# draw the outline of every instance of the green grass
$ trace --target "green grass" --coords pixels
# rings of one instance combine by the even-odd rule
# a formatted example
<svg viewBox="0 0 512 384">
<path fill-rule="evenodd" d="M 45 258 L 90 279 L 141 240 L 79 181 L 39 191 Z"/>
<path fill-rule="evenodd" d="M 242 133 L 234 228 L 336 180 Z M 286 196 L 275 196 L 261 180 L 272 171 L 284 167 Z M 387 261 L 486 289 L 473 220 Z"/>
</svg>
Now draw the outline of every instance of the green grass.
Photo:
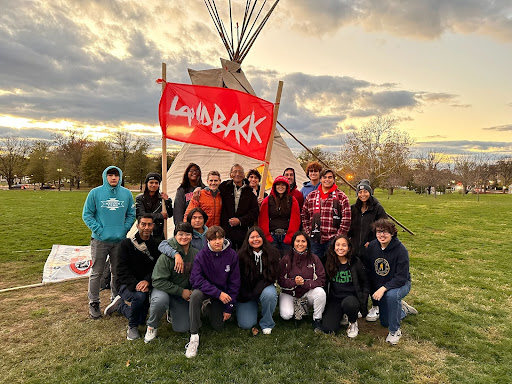
<svg viewBox="0 0 512 384">
<path fill-rule="evenodd" d="M 295 383 L 299 382 L 378 383 L 508 383 L 512 374 L 512 328 L 509 321 L 512 316 L 512 268 L 509 259 L 512 254 L 511 231 L 512 195 L 481 195 L 479 201 L 472 195 L 421 196 L 408 192 L 398 191 L 390 197 L 378 191 L 377 196 L 388 212 L 414 232 L 416 236 L 400 233 L 400 238 L 409 249 L 413 287 L 407 299 L 421 314 L 405 319 L 402 326 L 405 335 L 398 346 L 392 348 L 384 342 L 387 331 L 377 324 L 360 321 L 360 335 L 351 341 L 342 333 L 336 337 L 314 334 L 308 321 L 296 326 L 276 318 L 277 325 L 271 336 L 249 336 L 249 332 L 238 329 L 235 322 L 229 322 L 224 332 L 215 334 L 206 321 L 202 331 L 198 358 L 189 360 L 184 357 L 184 347 L 188 340 L 187 335 L 176 334 L 163 320 L 156 342 L 146 346 L 141 340 L 126 342 L 126 319 L 117 316 L 97 321 L 87 319 L 87 281 L 84 280 L 0 294 L 0 344 L 3 355 L 0 361 L 3 381 L 11 383 L 87 383 L 91 382 L 142 383 L 172 382 L 181 383 Z M 0 251 L 0 288 L 40 282 L 47 251 L 39 252 L 34 250 L 51 248 L 51 244 L 88 245 L 90 234 L 80 218 L 86 192 L 24 191 L 0 191 L 0 225 L 4 229 Z M 102 292 L 102 302 L 107 303 L 107 294 Z"/>
</svg>

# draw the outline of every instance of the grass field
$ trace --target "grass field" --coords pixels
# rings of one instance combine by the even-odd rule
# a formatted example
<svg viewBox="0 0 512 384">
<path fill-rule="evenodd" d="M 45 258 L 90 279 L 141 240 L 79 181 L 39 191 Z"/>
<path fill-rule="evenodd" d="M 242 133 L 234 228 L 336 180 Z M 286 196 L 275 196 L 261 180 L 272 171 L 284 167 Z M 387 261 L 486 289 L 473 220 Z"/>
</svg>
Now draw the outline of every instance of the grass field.
<svg viewBox="0 0 512 384">
<path fill-rule="evenodd" d="M 198 358 L 185 359 L 184 348 L 189 336 L 174 333 L 169 325 L 162 321 L 157 341 L 147 346 L 141 340 L 126 342 L 126 319 L 117 316 L 97 321 L 89 320 L 87 309 L 87 281 L 78 281 L 0 294 L 1 383 L 91 383 L 95 382 L 130 383 L 299 383 L 335 382 L 339 383 L 510 383 L 512 375 L 512 265 L 508 260 L 512 256 L 511 229 L 512 195 L 480 195 L 480 202 L 475 196 L 447 195 L 433 198 L 400 191 L 389 197 L 376 193 L 388 212 L 415 232 L 416 236 L 400 233 L 400 238 L 409 249 L 411 261 L 412 289 L 406 300 L 420 311 L 419 316 L 409 316 L 402 324 L 404 335 L 399 345 L 392 347 L 383 342 L 388 331 L 377 324 L 360 321 L 360 335 L 351 341 L 342 332 L 337 337 L 313 334 L 308 321 L 298 325 L 278 320 L 273 335 L 253 337 L 230 322 L 223 333 L 214 333 L 207 323 L 203 326 Z M 40 282 L 46 257 L 52 244 L 87 245 L 90 234 L 80 218 L 86 192 L 26 191 L 0 191 L 0 225 L 3 229 L 0 251 L 0 288 Z M 102 291 L 102 304 L 107 303 L 107 295 Z"/>
</svg>

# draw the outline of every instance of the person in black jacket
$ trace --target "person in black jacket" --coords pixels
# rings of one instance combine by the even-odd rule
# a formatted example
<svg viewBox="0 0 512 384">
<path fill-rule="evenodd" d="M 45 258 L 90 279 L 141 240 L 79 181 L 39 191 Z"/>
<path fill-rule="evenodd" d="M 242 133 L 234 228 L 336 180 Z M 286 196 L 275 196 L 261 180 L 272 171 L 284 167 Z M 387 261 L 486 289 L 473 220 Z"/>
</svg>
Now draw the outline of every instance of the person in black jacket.
<svg viewBox="0 0 512 384">
<path fill-rule="evenodd" d="M 373 192 L 369 180 L 363 179 L 356 185 L 357 198 L 356 202 L 351 207 L 351 225 L 348 234 L 351 240 L 353 252 L 354 256 L 362 260 L 366 252 L 366 249 L 371 241 L 376 239 L 375 233 L 371 225 L 376 221 L 382 218 L 388 218 L 384 209 L 377 199 L 373 196 Z M 379 308 L 375 302 L 366 317 L 366 320 L 372 322 L 378 320 L 379 316 Z"/>
<path fill-rule="evenodd" d="M 250 228 L 240 249 L 238 252 L 241 278 L 241 285 L 237 299 L 236 313 L 239 327 L 245 329 L 249 329 L 257 323 L 258 304 L 261 304 L 262 317 L 259 324 L 264 334 L 270 334 L 275 325 L 275 323 L 272 316 L 276 307 L 278 298 L 276 288 L 274 284 L 278 278 L 279 258 L 279 253 L 267 240 L 262 230 L 258 227 Z M 252 331 L 257 334 L 257 329 Z"/>
<path fill-rule="evenodd" d="M 418 314 L 417 310 L 402 300 L 409 292 L 411 288 L 411 278 L 409 270 L 409 256 L 407 250 L 397 237 L 397 231 L 394 223 L 387 219 L 380 219 L 372 225 L 378 239 L 370 242 L 365 259 L 365 264 L 371 286 L 372 298 L 378 302 L 380 313 L 380 322 L 382 326 L 388 327 L 389 331 L 386 341 L 393 345 L 398 343 L 402 334 L 400 327 L 401 320 L 410 314 Z"/>
<path fill-rule="evenodd" d="M 327 290 L 328 291 L 326 307 L 322 319 L 322 326 L 325 333 L 334 333 L 338 331 L 340 327 L 340 321 L 344 315 L 347 315 L 349 324 L 347 331 L 348 338 L 355 338 L 359 333 L 357 320 L 359 311 L 364 316 L 367 311 L 367 300 L 370 291 L 366 273 L 362 262 L 357 258 L 353 257 L 351 243 L 348 237 L 344 235 L 338 235 L 328 249 L 326 262 Z"/>
<path fill-rule="evenodd" d="M 146 213 L 151 213 L 154 221 L 153 237 L 159 242 L 165 240 L 166 234 L 163 233 L 164 225 L 164 221 L 173 215 L 172 201 L 165 192 L 160 193 L 159 189 L 161 181 L 161 176 L 157 173 L 148 173 L 146 176 L 144 189 L 143 193 L 137 195 L 135 200 L 136 210 L 136 216 L 138 217 L 142 216 Z M 165 199 L 166 213 L 162 212 L 162 199 Z"/>
<path fill-rule="evenodd" d="M 149 307 L 149 292 L 151 288 L 151 276 L 153 269 L 160 254 L 158 250 L 158 244 L 151 234 L 154 226 L 152 214 L 147 213 L 138 219 L 137 226 L 138 231 L 132 237 L 123 239 L 119 246 L 119 258 L 117 266 L 117 276 L 116 283 L 118 295 L 114 299 L 110 305 L 106 307 L 104 313 L 106 317 L 116 311 L 124 315 L 128 318 L 128 323 L 127 340 L 134 340 L 140 337 L 138 330 L 138 325 L 144 325 Z M 130 302 L 129 306 L 124 302 Z"/>
<path fill-rule="evenodd" d="M 223 182 L 219 186 L 222 202 L 221 219 L 220 223 L 232 245 L 233 249 L 238 250 L 241 246 L 249 228 L 257 221 L 259 213 L 259 208 L 257 199 L 248 183 L 244 178 L 244 169 L 240 164 L 235 164 L 231 167 L 230 174 L 231 179 Z"/>
</svg>

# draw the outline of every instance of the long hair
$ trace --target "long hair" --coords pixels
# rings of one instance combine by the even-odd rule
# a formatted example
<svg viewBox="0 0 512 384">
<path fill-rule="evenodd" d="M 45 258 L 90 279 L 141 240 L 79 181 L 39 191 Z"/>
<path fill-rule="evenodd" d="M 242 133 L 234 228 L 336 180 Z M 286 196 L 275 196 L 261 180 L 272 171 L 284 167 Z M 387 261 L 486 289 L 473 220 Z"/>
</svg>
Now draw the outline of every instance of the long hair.
<svg viewBox="0 0 512 384">
<path fill-rule="evenodd" d="M 189 163 L 183 175 L 183 178 L 181 183 L 180 186 L 185 189 L 189 188 L 191 186 L 190 181 L 188 177 L 188 173 L 191 168 L 195 166 L 198 170 L 199 172 L 198 179 L 197 184 L 198 182 L 198 186 L 202 184 L 201 172 L 201 168 L 197 164 L 193 163 Z"/>
<path fill-rule="evenodd" d="M 274 198 L 277 210 L 283 212 L 283 214 L 288 215 L 291 211 L 291 204 L 289 204 L 289 199 L 290 185 L 286 182 L 283 181 L 276 178 L 273 183 L 272 188 L 273 193 L 270 198 Z M 281 195 L 277 192 L 276 187 L 278 183 L 284 183 L 286 186 L 286 191 Z M 285 176 L 278 176 L 283 178 Z"/>
<path fill-rule="evenodd" d="M 294 244 L 297 237 L 301 235 L 305 237 L 307 244 L 306 255 L 306 259 L 308 263 L 312 263 L 313 262 L 313 258 L 311 250 L 311 241 L 309 236 L 304 232 L 299 230 L 292 236 L 291 245 L 291 249 L 289 253 L 288 254 L 290 258 L 290 264 L 288 265 L 287 272 L 289 272 L 295 260 Z"/>
<path fill-rule="evenodd" d="M 335 244 L 338 239 L 342 238 L 346 240 L 349 247 L 349 250 L 346 256 L 349 264 L 351 263 L 352 259 L 352 245 L 350 240 L 345 234 L 341 234 L 336 236 L 331 244 L 328 249 L 326 259 L 325 267 L 326 273 L 329 279 L 334 278 L 337 272 L 340 262 L 337 255 L 335 251 Z"/>
<path fill-rule="evenodd" d="M 254 259 L 253 249 L 249 244 L 249 236 L 255 231 L 259 234 L 262 239 L 263 243 L 261 248 L 263 252 L 262 254 L 263 272 L 264 279 L 268 281 L 273 281 L 277 279 L 278 271 L 278 264 L 279 256 L 278 252 L 269 242 L 266 238 L 262 229 L 256 226 L 253 226 L 248 230 L 243 243 L 241 247 L 238 251 L 240 261 L 243 266 L 243 270 L 241 269 L 242 279 L 246 278 L 251 281 L 255 280 L 259 273 L 259 267 L 255 266 Z"/>
</svg>

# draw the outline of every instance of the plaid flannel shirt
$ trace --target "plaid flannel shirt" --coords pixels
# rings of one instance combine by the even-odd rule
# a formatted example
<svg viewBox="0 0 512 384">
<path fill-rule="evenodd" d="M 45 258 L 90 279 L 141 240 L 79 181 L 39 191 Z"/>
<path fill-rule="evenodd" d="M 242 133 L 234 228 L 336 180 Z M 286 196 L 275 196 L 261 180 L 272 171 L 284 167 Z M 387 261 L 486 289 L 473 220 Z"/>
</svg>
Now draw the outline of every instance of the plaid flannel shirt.
<svg viewBox="0 0 512 384">
<path fill-rule="evenodd" d="M 336 191 L 341 210 L 341 220 L 339 228 L 335 228 L 333 225 L 333 211 L 334 199 L 330 193 L 327 199 L 321 199 L 320 217 L 321 221 L 321 225 L 320 229 L 321 233 L 321 244 L 326 243 L 339 234 L 347 234 L 349 230 L 351 222 L 351 210 L 349 200 L 345 193 L 338 189 Z M 302 209 L 301 216 L 304 231 L 309 235 L 311 235 L 315 199 L 320 192 L 317 188 L 307 196 Z"/>
</svg>

